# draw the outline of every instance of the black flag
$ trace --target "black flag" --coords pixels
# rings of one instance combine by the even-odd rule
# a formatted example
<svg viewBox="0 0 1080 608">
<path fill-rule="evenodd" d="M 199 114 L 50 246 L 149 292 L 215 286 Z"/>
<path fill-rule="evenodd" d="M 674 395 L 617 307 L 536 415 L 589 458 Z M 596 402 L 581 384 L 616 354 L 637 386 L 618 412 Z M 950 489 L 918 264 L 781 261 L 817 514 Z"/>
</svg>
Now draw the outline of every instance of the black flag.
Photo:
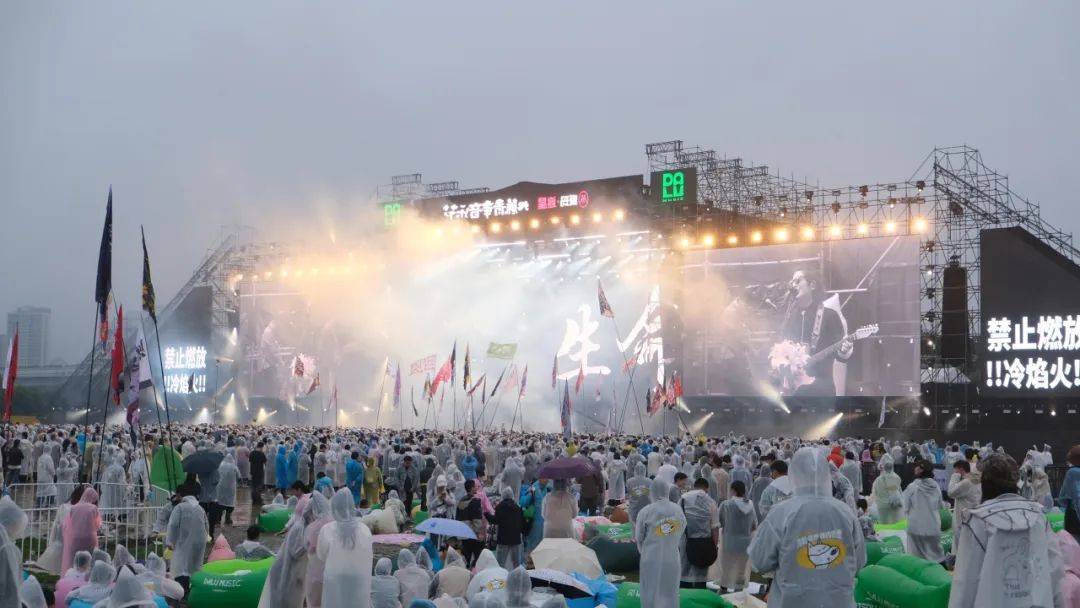
<svg viewBox="0 0 1080 608">
<path fill-rule="evenodd" d="M 152 320 L 156 323 L 156 302 L 154 290 L 151 278 L 150 264 L 145 239 L 145 232 L 141 226 L 142 236 L 142 244 L 144 256 L 143 264 L 142 295 L 142 304 L 143 310 L 147 311 Z"/>
<path fill-rule="evenodd" d="M 100 342 L 104 345 L 108 339 L 108 302 L 111 289 L 111 257 L 113 230 L 112 225 L 112 194 L 110 186 L 108 197 L 106 216 L 100 246 L 97 273 L 95 300 L 98 305 L 99 337 Z"/>
</svg>

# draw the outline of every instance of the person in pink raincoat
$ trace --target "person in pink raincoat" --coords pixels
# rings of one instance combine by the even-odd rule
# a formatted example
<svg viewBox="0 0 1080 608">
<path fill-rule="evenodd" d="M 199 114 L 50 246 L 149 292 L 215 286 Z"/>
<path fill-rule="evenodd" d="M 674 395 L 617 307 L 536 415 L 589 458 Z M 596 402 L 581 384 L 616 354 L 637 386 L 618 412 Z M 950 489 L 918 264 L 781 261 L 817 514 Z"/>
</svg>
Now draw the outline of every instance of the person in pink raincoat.
<svg viewBox="0 0 1080 608">
<path fill-rule="evenodd" d="M 220 533 L 215 540 L 211 551 L 207 559 L 207 562 L 235 559 L 236 556 L 224 535 Z"/>
<path fill-rule="evenodd" d="M 305 517 L 307 524 L 304 531 L 306 548 L 308 555 L 308 563 L 304 581 L 304 590 L 308 608 L 320 608 L 322 601 L 323 580 L 325 569 L 325 562 L 319 558 L 317 551 L 320 530 L 327 524 L 334 521 L 330 511 L 330 504 L 328 499 L 320 493 L 313 493 L 311 497 Z"/>
<path fill-rule="evenodd" d="M 60 572 L 66 572 L 72 566 L 74 554 L 79 551 L 87 551 L 91 552 L 99 546 L 97 536 L 102 520 L 97 506 L 98 494 L 93 488 L 87 488 L 83 493 L 78 503 L 71 507 L 63 525 L 63 552 Z"/>
</svg>

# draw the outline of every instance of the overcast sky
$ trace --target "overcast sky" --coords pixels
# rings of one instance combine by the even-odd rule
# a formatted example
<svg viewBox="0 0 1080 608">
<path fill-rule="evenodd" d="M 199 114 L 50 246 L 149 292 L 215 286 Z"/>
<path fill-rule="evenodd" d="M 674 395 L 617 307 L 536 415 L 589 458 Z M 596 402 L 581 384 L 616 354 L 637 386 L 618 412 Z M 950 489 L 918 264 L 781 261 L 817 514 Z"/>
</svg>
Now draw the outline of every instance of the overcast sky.
<svg viewBox="0 0 1080 608">
<path fill-rule="evenodd" d="M 0 238 L 0 313 L 28 303 L 53 308 L 52 353 L 75 363 L 86 351 L 91 322 L 95 264 L 107 190 L 112 183 L 115 199 L 115 282 L 118 299 L 137 307 L 140 264 L 137 226 L 146 224 L 162 304 L 181 286 L 224 224 L 289 221 L 299 239 L 322 231 L 313 208 L 369 204 L 377 186 L 394 174 L 422 172 L 426 181 L 460 180 L 463 186 L 501 187 L 520 180 L 565 181 L 646 171 L 645 143 L 679 138 L 832 186 L 906 179 L 934 146 L 973 144 L 989 165 L 1010 176 L 1015 190 L 1041 203 L 1048 219 L 1069 233 L 1080 227 L 1077 214 L 1080 69 L 1080 2 L 1052 2 L 798 3 L 702 2 L 307 2 L 265 1 L 224 3 L 6 2 L 0 5 Z"/>
</svg>

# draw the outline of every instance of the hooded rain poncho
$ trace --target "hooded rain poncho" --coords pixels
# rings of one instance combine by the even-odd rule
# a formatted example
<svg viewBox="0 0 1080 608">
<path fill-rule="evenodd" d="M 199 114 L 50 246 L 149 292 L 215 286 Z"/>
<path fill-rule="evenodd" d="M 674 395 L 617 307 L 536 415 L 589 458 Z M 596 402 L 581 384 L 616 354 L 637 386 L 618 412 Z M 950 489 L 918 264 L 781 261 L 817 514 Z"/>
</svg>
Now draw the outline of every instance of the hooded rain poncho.
<svg viewBox="0 0 1080 608">
<path fill-rule="evenodd" d="M 401 592 L 401 585 L 398 579 L 392 573 L 392 564 L 390 559 L 384 557 L 379 559 L 376 564 L 371 586 L 371 608 L 401 608 L 400 596 Z"/>
<path fill-rule="evenodd" d="M 209 531 L 207 517 L 194 496 L 186 496 L 173 510 L 170 517 L 166 539 L 166 545 L 173 547 L 173 553 L 170 563 L 170 576 L 174 578 L 192 575 L 202 567 Z"/>
<path fill-rule="evenodd" d="M 871 494 L 878 511 L 878 522 L 885 524 L 891 524 L 899 522 L 903 517 L 903 500 L 901 490 L 901 477 L 894 472 L 894 460 L 888 453 L 881 457 L 879 464 L 882 473 L 873 481 Z"/>
<path fill-rule="evenodd" d="M 71 567 L 72 558 L 76 552 L 81 550 L 92 551 L 97 548 L 97 532 L 101 525 L 101 518 L 96 504 L 98 497 L 97 492 L 91 488 L 87 488 L 83 493 L 78 503 L 71 507 L 63 525 L 63 556 L 61 562 L 61 570 L 65 571 Z"/>
<path fill-rule="evenodd" d="M 89 580 L 87 584 L 70 592 L 67 597 L 68 603 L 76 599 L 84 601 L 92 606 L 110 595 L 111 585 L 116 576 L 116 571 L 108 562 L 96 562 L 91 570 Z"/>
<path fill-rule="evenodd" d="M 860 525 L 847 505 L 833 498 L 829 465 L 823 452 L 810 446 L 798 450 L 792 458 L 789 474 L 794 490 L 793 497 L 773 507 L 760 527 L 749 548 L 751 563 L 756 571 L 766 573 L 775 572 L 775 581 L 770 591 L 769 606 L 774 607 L 830 606 L 854 608 L 854 576 L 865 563 L 866 557 Z"/>
<path fill-rule="evenodd" d="M 31 575 L 21 584 L 18 597 L 21 601 L 23 608 L 49 608 L 41 586 L 35 576 Z"/>
<path fill-rule="evenodd" d="M 130 570 L 124 569 L 119 575 L 107 602 L 104 608 L 155 608 L 156 604 L 150 593 Z"/>
<path fill-rule="evenodd" d="M 304 581 L 304 591 L 308 606 L 315 608 L 321 605 L 325 564 L 319 557 L 317 551 L 319 534 L 324 526 L 332 521 L 330 503 L 328 499 L 320 493 L 313 493 L 307 505 L 307 513 L 305 517 L 306 525 L 304 529 L 305 547 L 307 555 L 307 566 Z"/>
<path fill-rule="evenodd" d="M 355 516 L 351 492 L 345 487 L 336 492 L 330 502 L 333 521 L 325 525 L 320 532 L 317 548 L 317 555 L 325 564 L 322 607 L 327 608 L 347 608 L 355 605 L 357 598 L 371 597 L 372 550 L 371 534 L 367 527 L 357 520 Z"/>
<path fill-rule="evenodd" d="M 531 604 L 530 602 L 532 586 L 528 572 L 522 566 L 518 566 L 508 574 L 507 581 L 507 595 L 506 604 L 507 608 L 530 608 Z"/>
<path fill-rule="evenodd" d="M 653 608 L 676 608 L 679 604 L 679 582 L 680 568 L 679 549 L 681 539 L 686 528 L 687 520 L 681 509 L 669 499 L 670 485 L 665 481 L 657 479 L 651 483 L 650 492 L 653 502 L 640 511 L 634 524 L 635 536 L 641 556 L 640 566 L 641 604 Z"/>
<path fill-rule="evenodd" d="M 415 599 L 425 599 L 428 594 L 428 590 L 431 583 L 431 575 L 417 564 L 415 555 L 409 549 L 400 549 L 398 556 L 398 569 L 394 574 L 401 584 L 400 597 L 402 606 L 407 606 Z"/>
</svg>

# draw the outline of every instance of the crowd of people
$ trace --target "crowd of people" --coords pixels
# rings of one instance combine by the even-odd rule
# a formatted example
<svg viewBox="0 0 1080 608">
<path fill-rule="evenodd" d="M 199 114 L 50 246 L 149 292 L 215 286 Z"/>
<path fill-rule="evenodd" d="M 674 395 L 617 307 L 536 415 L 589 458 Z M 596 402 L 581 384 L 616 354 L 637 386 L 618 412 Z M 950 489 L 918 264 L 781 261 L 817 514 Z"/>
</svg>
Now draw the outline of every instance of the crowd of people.
<svg viewBox="0 0 1080 608">
<path fill-rule="evenodd" d="M 225 557 L 256 560 L 273 557 L 259 606 L 528 606 L 533 600 L 527 564 L 544 539 L 574 539 L 577 518 L 596 516 L 631 525 L 640 556 L 639 580 L 642 606 L 678 606 L 680 588 L 710 588 L 722 593 L 749 590 L 752 577 L 767 590 L 769 606 L 854 606 L 854 577 L 866 562 L 865 543 L 877 540 L 875 526 L 907 520 L 905 551 L 953 570 L 950 606 L 1080 606 L 1080 445 L 1066 452 L 1069 470 L 1058 496 L 1053 497 L 1045 468 L 1054 462 L 1050 445 L 1029 451 L 1019 463 L 999 448 L 876 440 L 681 436 L 577 435 L 567 442 L 560 435 L 297 427 L 174 425 L 168 435 L 150 430 L 138 446 L 123 429 L 85 431 L 80 427 L 11 427 L 0 452 L 5 488 L 34 483 L 33 505 L 0 499 L 0 598 L 19 596 L 24 606 L 64 606 L 73 598 L 108 606 L 153 606 L 150 590 L 171 601 L 182 601 L 205 561 Z M 184 460 L 206 451 L 221 457 L 216 469 L 177 474 L 177 485 L 150 532 L 161 537 L 166 552 L 137 560 L 120 544 L 111 558 L 98 547 L 99 530 L 112 513 L 153 494 L 149 465 L 170 440 Z M 476 539 L 428 534 L 420 547 L 375 560 L 373 536 L 411 531 L 414 511 L 465 523 Z M 23 534 L 29 509 L 57 509 L 46 549 L 31 566 L 61 576 L 54 589 L 42 589 L 34 576 L 23 581 L 23 553 L 15 543 Z M 274 550 L 263 544 L 255 516 L 284 508 L 292 513 Z M 561 458 L 584 459 L 590 472 L 564 479 L 543 478 L 544 464 Z M 1005 552 L 1026 551 L 1028 577 L 1005 577 Z M 952 552 L 945 554 L 940 541 L 942 508 L 952 509 L 956 531 Z M 1054 508 L 1064 510 L 1065 532 L 1053 534 L 1045 514 Z M 231 547 L 218 530 L 246 527 L 245 540 Z M 235 518 L 238 502 L 252 505 L 250 521 Z"/>
</svg>

